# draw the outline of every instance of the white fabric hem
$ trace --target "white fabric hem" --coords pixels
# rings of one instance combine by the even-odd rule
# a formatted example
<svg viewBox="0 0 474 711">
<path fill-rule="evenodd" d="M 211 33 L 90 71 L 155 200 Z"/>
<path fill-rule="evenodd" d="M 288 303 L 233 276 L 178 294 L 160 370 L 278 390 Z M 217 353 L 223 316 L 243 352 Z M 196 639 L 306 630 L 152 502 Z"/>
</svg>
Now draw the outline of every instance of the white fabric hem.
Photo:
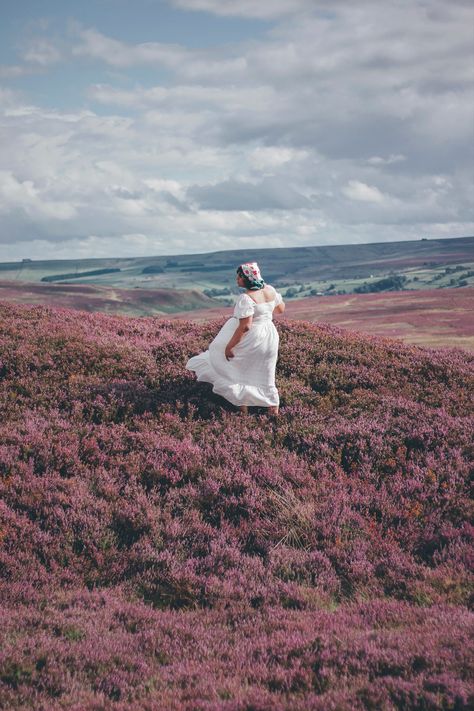
<svg viewBox="0 0 474 711">
<path fill-rule="evenodd" d="M 270 386 L 262 387 L 253 385 L 235 384 L 229 383 L 223 378 L 217 374 L 209 361 L 208 351 L 193 357 L 189 359 L 186 365 L 186 369 L 195 372 L 198 381 L 211 383 L 213 392 L 223 397 L 232 404 L 236 406 L 253 406 L 274 407 L 279 405 L 279 395 L 276 386 Z"/>
</svg>

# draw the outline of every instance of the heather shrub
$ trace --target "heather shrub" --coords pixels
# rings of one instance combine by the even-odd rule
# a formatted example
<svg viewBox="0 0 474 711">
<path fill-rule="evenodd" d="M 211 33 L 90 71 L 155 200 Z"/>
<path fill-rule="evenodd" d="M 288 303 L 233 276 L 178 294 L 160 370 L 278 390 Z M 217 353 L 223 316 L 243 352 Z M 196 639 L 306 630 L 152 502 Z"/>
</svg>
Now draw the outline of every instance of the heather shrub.
<svg viewBox="0 0 474 711">
<path fill-rule="evenodd" d="M 470 627 L 472 504 L 468 490 L 472 464 L 472 357 L 460 351 L 425 350 L 324 325 L 279 320 L 280 354 L 276 374 L 283 407 L 278 424 L 257 409 L 246 419 L 183 368 L 188 356 L 204 350 L 223 320 L 204 325 L 147 318 L 132 319 L 49 308 L 0 304 L 0 582 L 1 608 L 0 703 L 11 709 L 177 709 L 464 709 L 472 702 Z"/>
</svg>

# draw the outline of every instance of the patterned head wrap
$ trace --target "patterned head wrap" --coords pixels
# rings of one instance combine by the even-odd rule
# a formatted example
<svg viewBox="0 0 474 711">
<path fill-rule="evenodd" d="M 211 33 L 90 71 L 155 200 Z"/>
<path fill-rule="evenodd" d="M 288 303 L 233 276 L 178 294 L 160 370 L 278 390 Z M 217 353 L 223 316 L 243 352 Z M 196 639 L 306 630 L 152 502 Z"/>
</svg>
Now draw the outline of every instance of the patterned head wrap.
<svg viewBox="0 0 474 711">
<path fill-rule="evenodd" d="M 245 263 L 239 266 L 237 272 L 242 276 L 249 282 L 249 290 L 257 290 L 262 289 L 265 285 L 265 283 L 261 276 L 260 270 L 257 262 L 248 262 L 250 263 Z"/>
</svg>

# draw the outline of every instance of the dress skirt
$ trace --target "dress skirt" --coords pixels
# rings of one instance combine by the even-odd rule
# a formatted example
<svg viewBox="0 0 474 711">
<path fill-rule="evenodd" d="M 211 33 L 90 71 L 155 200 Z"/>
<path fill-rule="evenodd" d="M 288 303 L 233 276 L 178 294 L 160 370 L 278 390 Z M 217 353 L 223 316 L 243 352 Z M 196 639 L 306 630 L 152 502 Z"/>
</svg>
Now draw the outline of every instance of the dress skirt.
<svg viewBox="0 0 474 711">
<path fill-rule="evenodd" d="M 275 383 L 275 373 L 278 354 L 279 336 L 272 319 L 273 302 L 270 309 L 266 308 L 259 309 L 258 306 L 268 307 L 268 304 L 256 305 L 254 318 L 250 330 L 246 332 L 239 343 L 233 348 L 234 358 L 227 360 L 225 356 L 225 348 L 239 324 L 239 319 L 235 317 L 228 319 L 205 352 L 190 358 L 186 365 L 186 369 L 194 371 L 199 381 L 207 382 L 213 385 L 213 392 L 222 396 L 235 406 L 259 406 L 270 407 L 279 405 L 279 395 Z"/>
</svg>

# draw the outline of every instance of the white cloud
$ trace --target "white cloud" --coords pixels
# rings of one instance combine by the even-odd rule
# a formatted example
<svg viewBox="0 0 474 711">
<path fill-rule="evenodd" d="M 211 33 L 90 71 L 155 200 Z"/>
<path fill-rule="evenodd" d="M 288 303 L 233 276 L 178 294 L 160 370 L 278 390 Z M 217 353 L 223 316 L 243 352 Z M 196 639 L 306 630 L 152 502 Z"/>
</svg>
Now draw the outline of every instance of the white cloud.
<svg viewBox="0 0 474 711">
<path fill-rule="evenodd" d="M 374 166 L 378 166 L 389 165 L 400 162 L 406 160 L 406 156 L 399 154 L 392 154 L 385 158 L 380 156 L 374 156 L 368 159 L 367 163 Z"/>
<path fill-rule="evenodd" d="M 72 54 L 76 56 L 84 56 L 95 59 L 99 59 L 115 67 L 128 67 L 143 64 L 165 65 L 172 68 L 182 63 L 187 57 L 189 53 L 184 48 L 177 45 L 169 45 L 161 43 L 151 42 L 133 45 L 108 37 L 93 28 L 86 29 L 78 27 L 76 32 L 81 42 L 72 47 Z"/>
<path fill-rule="evenodd" d="M 43 38 L 36 38 L 30 45 L 28 49 L 24 52 L 23 57 L 24 61 L 45 67 L 57 63 L 61 58 L 61 53 L 55 44 Z"/>
<path fill-rule="evenodd" d="M 48 36 L 28 46 L 30 70 L 44 73 L 59 54 L 64 60 L 64 72 L 86 70 L 94 77 L 84 96 L 77 91 L 76 110 L 37 105 L 29 98 L 0 87 L 2 141 L 0 202 L 4 227 L 0 239 L 10 251 L 13 239 L 27 244 L 34 233 L 36 248 L 56 256 L 57 245 L 67 242 L 76 254 L 131 253 L 194 251 L 236 247 L 253 243 L 263 246 L 415 238 L 421 230 L 456 236 L 472 233 L 472 179 L 473 112 L 471 28 L 472 8 L 464 3 L 376 1 L 264 0 L 203 1 L 175 0 L 174 5 L 224 16 L 268 19 L 257 39 L 200 48 L 157 42 L 133 42 L 109 36 L 101 28 L 72 26 L 70 49 Z M 4 68 L 5 81 L 23 73 L 22 65 L 13 63 Z"/>
<path fill-rule="evenodd" d="M 373 203 L 382 203 L 386 198 L 377 187 L 371 186 L 359 181 L 351 180 L 346 186 L 341 189 L 343 193 L 352 200 Z"/>
<path fill-rule="evenodd" d="M 234 180 L 227 180 L 217 184 L 191 186 L 187 192 L 188 197 L 197 202 L 200 207 L 205 210 L 238 211 L 247 210 L 252 211 L 275 210 L 291 210 L 311 207 L 311 201 L 291 186 L 283 183 L 279 179 L 271 178 L 265 178 L 257 183 Z"/>
<path fill-rule="evenodd" d="M 179 8 L 188 10 L 199 11 L 203 11 L 222 16 L 231 16 L 261 19 L 270 19 L 294 13 L 300 10 L 311 7 L 310 0 L 258 0 L 258 3 L 253 0 L 171 0 L 172 4 Z"/>
<path fill-rule="evenodd" d="M 272 146 L 259 146 L 251 151 L 248 156 L 249 164 L 257 170 L 265 172 L 274 170 L 291 162 L 300 161 L 309 156 L 308 151 L 302 150 L 297 150 L 288 147 Z"/>
<path fill-rule="evenodd" d="M 73 56 L 99 60 L 113 67 L 122 68 L 147 65 L 157 69 L 163 68 L 175 71 L 185 80 L 209 82 L 217 81 L 227 83 L 232 78 L 245 79 L 248 73 L 246 56 L 234 55 L 228 49 L 192 50 L 181 45 L 153 42 L 130 44 L 107 36 L 93 28 L 85 28 L 75 25 L 75 34 L 79 41 L 73 45 L 71 52 Z"/>
<path fill-rule="evenodd" d="M 45 218 L 62 221 L 71 219 L 77 215 L 74 205 L 69 202 L 48 198 L 44 191 L 30 180 L 20 180 L 7 171 L 0 171 L 0 212 L 9 212 L 13 209 L 18 209 L 24 212 L 28 217 L 41 220 Z"/>
<path fill-rule="evenodd" d="M 184 186 L 175 180 L 163 179 L 156 179 L 152 178 L 144 181 L 144 184 L 152 190 L 159 194 L 165 194 L 173 196 L 177 201 L 185 201 L 185 193 Z"/>
<path fill-rule="evenodd" d="M 180 84 L 174 87 L 157 86 L 150 88 L 117 89 L 108 85 L 96 85 L 89 87 L 88 96 L 96 102 L 105 105 L 144 109 L 155 107 L 164 107 L 168 111 L 176 109 L 194 112 L 200 110 L 230 112 L 247 111 L 250 105 L 254 111 L 263 110 L 277 99 L 277 95 L 271 87 L 219 86 L 209 86 Z"/>
</svg>

